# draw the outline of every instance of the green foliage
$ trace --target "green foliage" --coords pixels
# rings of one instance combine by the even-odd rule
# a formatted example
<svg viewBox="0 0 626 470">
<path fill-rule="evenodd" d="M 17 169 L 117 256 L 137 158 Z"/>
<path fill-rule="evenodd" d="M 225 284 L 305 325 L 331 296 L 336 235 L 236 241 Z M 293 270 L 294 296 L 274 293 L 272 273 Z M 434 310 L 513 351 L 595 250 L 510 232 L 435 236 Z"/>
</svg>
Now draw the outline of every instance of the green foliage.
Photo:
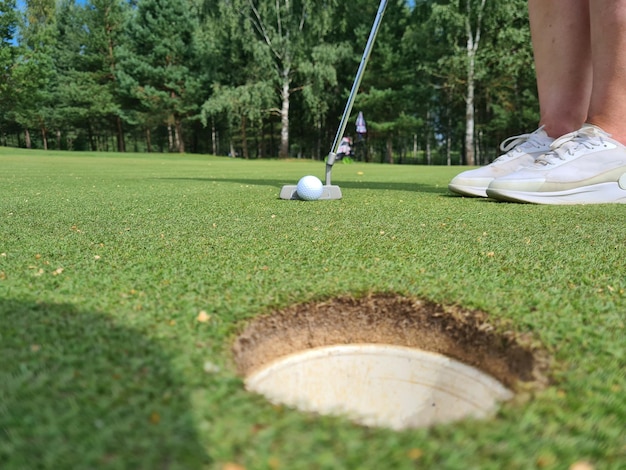
<svg viewBox="0 0 626 470">
<path fill-rule="evenodd" d="M 198 99 L 199 81 L 195 73 L 197 64 L 195 41 L 195 32 L 197 28 L 197 17 L 192 14 L 185 0 L 143 0 L 129 17 L 126 26 L 128 41 L 118 47 L 119 67 L 116 72 L 122 88 L 128 97 L 136 100 L 140 111 L 165 123 L 175 125 L 179 140 L 178 151 L 184 151 L 181 130 L 181 118 L 196 113 L 199 107 Z"/>
<path fill-rule="evenodd" d="M 13 54 L 13 62 L 10 68 L 10 74 L 7 78 L 10 85 L 11 100 L 12 104 L 6 111 L 10 119 L 23 126 L 40 130 L 45 133 L 46 123 L 50 114 L 50 88 L 54 81 L 55 74 L 52 55 L 56 41 L 55 8 L 55 0 L 32 0 L 26 2 L 25 9 L 21 19 L 20 38 L 20 48 Z"/>
<path fill-rule="evenodd" d="M 226 148 L 256 156 L 299 154 L 320 159 L 332 140 L 350 90 L 378 7 L 377 2 L 358 0 L 351 2 L 301 0 L 286 2 L 267 0 L 143 0 L 128 2 L 121 0 L 60 1 L 30 0 L 22 13 L 13 0 L 2 4 L 0 64 L 0 112 L 4 132 L 17 146 L 16 129 L 42 131 L 33 136 L 34 145 L 41 145 L 39 134 L 58 132 L 60 147 L 102 149 L 114 137 L 119 151 L 125 151 L 127 139 L 138 149 L 138 142 L 155 138 L 159 146 L 174 151 L 206 152 L 210 148 L 225 154 Z M 467 25 L 474 26 L 479 0 L 423 2 L 390 1 L 357 97 L 352 123 L 360 109 L 373 124 L 367 147 L 405 155 L 417 143 L 417 153 L 427 151 L 445 160 L 445 152 L 463 153 L 468 78 Z M 474 77 L 476 134 L 481 140 L 482 161 L 495 157 L 500 140 L 535 126 L 538 116 L 526 2 L 517 0 L 507 3 L 487 1 L 481 20 L 480 45 L 476 52 Z M 16 16 L 23 16 L 22 25 L 17 29 Z"/>
<path fill-rule="evenodd" d="M 290 121 L 289 111 L 292 93 L 305 87 L 318 88 L 335 85 L 334 61 L 341 57 L 342 46 L 326 42 L 331 31 L 333 2 L 318 2 L 310 0 L 304 0 L 293 2 L 276 2 L 268 0 L 233 2 L 232 8 L 240 12 L 241 18 L 242 32 L 249 43 L 253 59 L 264 78 L 275 85 L 280 105 L 275 111 L 281 122 L 281 141 L 279 155 L 285 157 L 289 155 Z M 305 96 L 305 102 L 312 112 L 314 121 L 319 123 L 324 107 L 319 99 L 314 99 L 309 91 Z"/>
<path fill-rule="evenodd" d="M 304 59 L 298 68 L 301 82 L 305 84 L 302 87 L 305 102 L 310 123 L 317 127 L 321 127 L 331 108 L 331 103 L 336 95 L 334 91 L 339 83 L 338 66 L 351 57 L 350 45 L 344 43 L 336 44 L 320 44 L 313 47 L 309 59 Z"/>
<path fill-rule="evenodd" d="M 215 86 L 211 98 L 205 102 L 203 106 L 202 119 L 206 126 L 208 116 L 226 112 L 231 113 L 235 116 L 239 117 L 244 116 L 253 121 L 260 121 L 274 100 L 273 90 L 270 84 L 266 82 L 259 82 L 248 85 L 244 85 L 234 88 Z"/>
<path fill-rule="evenodd" d="M 7 93 L 9 90 L 10 70 L 15 60 L 16 48 L 14 43 L 15 39 L 15 35 L 18 25 L 18 18 L 16 8 L 15 0 L 11 0 L 0 3 L 0 98 L 2 103 L 8 98 Z"/>
</svg>

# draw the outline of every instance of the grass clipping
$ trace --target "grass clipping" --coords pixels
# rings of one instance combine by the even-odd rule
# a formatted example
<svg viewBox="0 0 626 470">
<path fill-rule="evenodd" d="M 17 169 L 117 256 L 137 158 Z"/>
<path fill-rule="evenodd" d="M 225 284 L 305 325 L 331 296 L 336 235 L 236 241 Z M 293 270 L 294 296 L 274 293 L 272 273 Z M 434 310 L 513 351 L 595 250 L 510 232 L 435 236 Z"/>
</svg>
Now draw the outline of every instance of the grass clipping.
<svg viewBox="0 0 626 470">
<path fill-rule="evenodd" d="M 295 305 L 251 321 L 237 339 L 232 347 L 239 374 L 246 376 L 271 362 L 287 355 L 318 347 L 349 344 L 382 344 L 409 347 L 442 354 L 487 373 L 513 391 L 543 389 L 548 385 L 549 355 L 528 335 L 520 335 L 501 325 L 491 324 L 484 312 L 467 310 L 457 306 L 445 306 L 421 299 L 385 294 L 374 294 L 361 298 L 346 296 L 323 301 Z"/>
</svg>

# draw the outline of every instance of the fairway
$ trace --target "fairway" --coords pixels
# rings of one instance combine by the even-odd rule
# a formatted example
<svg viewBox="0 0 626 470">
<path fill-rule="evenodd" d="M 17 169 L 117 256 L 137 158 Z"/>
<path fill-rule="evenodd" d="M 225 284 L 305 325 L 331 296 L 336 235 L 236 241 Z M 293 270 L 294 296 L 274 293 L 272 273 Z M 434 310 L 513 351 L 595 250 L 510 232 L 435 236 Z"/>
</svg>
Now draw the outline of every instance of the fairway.
<svg viewBox="0 0 626 470">
<path fill-rule="evenodd" d="M 343 199 L 334 201 L 287 201 L 277 198 L 281 187 L 311 173 L 323 179 L 324 163 L 305 160 L 249 160 L 190 155 L 43 152 L 0 148 L 0 465 L 2 469 L 280 469 L 567 469 L 571 468 L 620 469 L 626 460 L 626 350 L 626 209 L 625 205 L 535 206 L 456 197 L 447 191 L 448 182 L 461 168 L 336 163 L 332 182 L 342 187 Z M 244 391 L 231 348 L 249 320 L 298 304 L 348 296 L 359 298 L 375 294 L 396 295 L 479 311 L 504 332 L 514 332 L 551 356 L 550 385 L 542 390 L 518 388 L 516 397 L 502 406 L 495 418 L 398 432 L 360 426 L 338 417 L 321 417 L 270 404 L 264 398 Z"/>
</svg>

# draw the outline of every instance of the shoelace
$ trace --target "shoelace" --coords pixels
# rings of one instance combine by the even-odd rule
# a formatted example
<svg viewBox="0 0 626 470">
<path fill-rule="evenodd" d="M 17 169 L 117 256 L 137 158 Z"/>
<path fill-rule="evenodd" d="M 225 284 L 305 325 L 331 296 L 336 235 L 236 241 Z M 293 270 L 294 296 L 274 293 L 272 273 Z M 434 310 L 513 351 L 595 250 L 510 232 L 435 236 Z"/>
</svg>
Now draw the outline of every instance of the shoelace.
<svg viewBox="0 0 626 470">
<path fill-rule="evenodd" d="M 554 165 L 558 160 L 562 161 L 573 155 L 582 147 L 589 149 L 603 145 L 603 139 L 610 135 L 594 126 L 586 126 L 578 130 L 564 135 L 556 139 L 551 145 L 551 150 L 537 158 L 534 162 L 544 165 Z"/>
<path fill-rule="evenodd" d="M 503 153 L 504 151 L 504 156 L 512 156 L 509 152 L 519 147 L 523 144 L 529 144 L 524 146 L 526 147 L 531 146 L 539 149 L 542 145 L 542 143 L 536 139 L 538 132 L 542 130 L 544 126 L 541 126 L 534 132 L 510 137 L 506 139 L 500 144 L 500 148 Z"/>
</svg>

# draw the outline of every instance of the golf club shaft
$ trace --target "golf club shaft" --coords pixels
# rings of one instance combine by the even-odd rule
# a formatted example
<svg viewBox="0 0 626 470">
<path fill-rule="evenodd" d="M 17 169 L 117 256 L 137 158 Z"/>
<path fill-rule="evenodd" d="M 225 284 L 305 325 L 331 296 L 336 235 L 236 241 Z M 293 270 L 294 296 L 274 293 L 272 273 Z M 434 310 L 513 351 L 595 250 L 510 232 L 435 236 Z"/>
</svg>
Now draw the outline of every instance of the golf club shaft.
<svg viewBox="0 0 626 470">
<path fill-rule="evenodd" d="M 376 17 L 369 36 L 353 85 L 343 113 L 341 121 L 326 164 L 326 178 L 325 185 L 331 185 L 331 170 L 336 158 L 340 143 L 346 128 L 347 124 L 362 78 L 366 66 L 387 5 L 387 0 L 381 0 Z"/>
</svg>

